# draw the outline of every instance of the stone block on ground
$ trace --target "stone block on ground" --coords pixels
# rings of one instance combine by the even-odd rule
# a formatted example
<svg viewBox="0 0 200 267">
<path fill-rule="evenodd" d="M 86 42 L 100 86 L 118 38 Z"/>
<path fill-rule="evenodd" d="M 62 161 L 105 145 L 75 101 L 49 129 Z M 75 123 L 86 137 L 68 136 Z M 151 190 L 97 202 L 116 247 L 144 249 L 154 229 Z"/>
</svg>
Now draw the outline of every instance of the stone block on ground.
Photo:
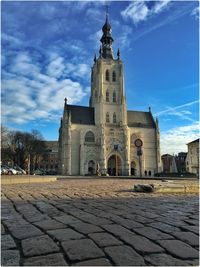
<svg viewBox="0 0 200 267">
<path fill-rule="evenodd" d="M 198 258 L 199 256 L 199 254 L 197 250 L 193 248 L 189 245 L 181 241 L 177 240 L 158 240 L 159 244 L 164 248 L 171 254 L 182 259 Z"/>
<path fill-rule="evenodd" d="M 105 253 L 111 258 L 115 265 L 122 266 L 142 266 L 146 265 L 144 263 L 143 257 L 141 256 L 135 251 L 131 248 L 125 245 L 124 246 L 120 246 L 106 247 L 105 249 Z"/>
<path fill-rule="evenodd" d="M 168 234 L 162 232 L 154 228 L 150 227 L 144 227 L 140 228 L 137 228 L 133 230 L 138 234 L 142 235 L 152 240 L 167 239 L 173 239 L 173 237 Z"/>
<path fill-rule="evenodd" d="M 188 265 L 185 261 L 175 258 L 170 255 L 162 253 L 158 253 L 160 254 L 151 254 L 147 256 L 144 257 L 145 261 L 146 261 L 152 265 L 153 266 L 186 266 Z"/>
<path fill-rule="evenodd" d="M 104 254 L 101 249 L 99 249 L 95 243 L 92 240 L 88 239 L 81 239 L 79 240 L 65 241 L 61 243 L 64 250 L 67 256 L 71 261 L 92 259 L 94 258 L 103 257 L 104 255 Z"/>
<path fill-rule="evenodd" d="M 1 253 L 1 266 L 19 266 L 20 264 L 20 254 L 18 250 L 2 250 Z"/>
<path fill-rule="evenodd" d="M 48 234 L 53 238 L 57 239 L 58 241 L 62 241 L 78 239 L 84 238 L 84 235 L 81 234 L 69 228 L 65 228 L 67 229 L 60 229 L 47 231 L 47 235 Z"/>
<path fill-rule="evenodd" d="M 56 244 L 49 236 L 45 235 L 42 236 L 34 237 L 23 240 L 22 241 L 22 246 L 23 254 L 27 257 L 41 255 L 50 253 L 57 252 L 59 251 L 59 247 Z"/>
<path fill-rule="evenodd" d="M 25 259 L 24 264 L 24 266 L 68 266 L 68 265 L 65 260 L 62 254 L 60 253 L 56 253 L 54 254 L 50 254 L 42 256 L 31 257 L 27 259 Z"/>
<path fill-rule="evenodd" d="M 84 233 L 82 234 L 86 234 L 98 232 L 102 232 L 104 230 L 102 229 L 98 226 L 87 223 L 80 222 L 82 223 L 78 223 L 70 224 L 70 226 L 79 232 Z"/>
<path fill-rule="evenodd" d="M 40 222 L 35 222 L 34 224 L 44 230 L 51 230 L 55 229 L 64 228 L 66 227 L 64 224 L 52 219 L 47 219 L 49 220 L 38 221 Z"/>
<path fill-rule="evenodd" d="M 119 240 L 115 238 L 115 237 L 108 233 L 103 232 L 101 233 L 97 233 L 89 234 L 89 237 L 95 241 L 98 245 L 98 246 L 102 247 L 115 245 L 119 245 L 124 244 Z"/>
<path fill-rule="evenodd" d="M 13 239 L 10 235 L 2 235 L 1 238 L 1 249 L 4 250 L 16 248 L 16 245 Z"/>
<path fill-rule="evenodd" d="M 195 234 L 191 232 L 185 232 L 180 231 L 176 232 L 173 232 L 172 235 L 173 235 L 177 238 L 183 241 L 192 246 L 199 246 L 199 237 Z"/>
<path fill-rule="evenodd" d="M 112 266 L 108 259 L 104 258 L 99 258 L 97 259 L 90 260 L 84 261 L 82 261 L 73 265 L 74 266 Z"/>
</svg>

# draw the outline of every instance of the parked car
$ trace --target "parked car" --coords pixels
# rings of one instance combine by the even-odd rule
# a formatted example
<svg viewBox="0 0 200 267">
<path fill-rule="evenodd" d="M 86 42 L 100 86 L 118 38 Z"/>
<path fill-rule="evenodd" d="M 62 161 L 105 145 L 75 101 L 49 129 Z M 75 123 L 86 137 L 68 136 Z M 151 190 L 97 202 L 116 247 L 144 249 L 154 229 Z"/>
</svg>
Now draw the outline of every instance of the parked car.
<svg viewBox="0 0 200 267">
<path fill-rule="evenodd" d="M 26 171 L 19 167 L 20 166 L 15 166 L 13 167 L 18 173 L 19 174 L 26 174 Z"/>
<path fill-rule="evenodd" d="M 45 175 L 46 173 L 46 172 L 40 169 L 35 169 L 37 170 L 33 170 L 32 173 L 34 175 Z"/>
<path fill-rule="evenodd" d="M 2 166 L 1 167 L 1 175 L 5 175 L 8 174 L 8 169 Z"/>
<path fill-rule="evenodd" d="M 6 165 L 2 165 L 2 168 L 6 170 L 8 172 L 6 174 L 10 175 L 14 175 L 18 174 L 18 171 L 13 168 Z"/>
</svg>

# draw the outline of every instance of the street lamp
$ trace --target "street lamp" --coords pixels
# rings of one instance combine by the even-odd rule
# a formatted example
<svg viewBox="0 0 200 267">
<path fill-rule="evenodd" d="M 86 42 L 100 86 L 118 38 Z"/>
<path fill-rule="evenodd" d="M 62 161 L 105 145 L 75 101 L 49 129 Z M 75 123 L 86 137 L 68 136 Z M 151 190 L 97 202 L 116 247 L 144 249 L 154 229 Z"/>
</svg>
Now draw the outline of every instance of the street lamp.
<svg viewBox="0 0 200 267">
<path fill-rule="evenodd" d="M 139 165 L 140 179 L 142 177 L 141 164 L 142 149 L 143 143 L 141 139 L 136 139 L 135 141 L 135 145 L 137 148 L 137 155 L 139 159 Z"/>
</svg>

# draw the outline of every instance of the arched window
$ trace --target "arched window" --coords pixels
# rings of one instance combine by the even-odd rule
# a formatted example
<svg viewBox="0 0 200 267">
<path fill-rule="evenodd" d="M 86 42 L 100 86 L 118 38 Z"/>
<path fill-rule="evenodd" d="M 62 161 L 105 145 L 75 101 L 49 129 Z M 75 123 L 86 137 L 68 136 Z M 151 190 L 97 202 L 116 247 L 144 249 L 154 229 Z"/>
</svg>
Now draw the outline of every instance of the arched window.
<svg viewBox="0 0 200 267">
<path fill-rule="evenodd" d="M 116 92 L 113 92 L 113 101 L 115 104 L 116 100 Z"/>
<path fill-rule="evenodd" d="M 109 123 L 110 122 L 109 113 L 107 111 L 106 116 L 106 122 Z"/>
<path fill-rule="evenodd" d="M 116 82 L 116 73 L 117 72 L 113 71 L 112 76 L 112 81 L 115 82 Z"/>
<path fill-rule="evenodd" d="M 85 136 L 85 142 L 95 142 L 95 137 L 93 132 L 92 131 L 88 131 Z"/>
<path fill-rule="evenodd" d="M 109 81 L 109 72 L 110 71 L 106 70 L 106 81 Z"/>
<path fill-rule="evenodd" d="M 107 89 L 106 94 L 106 102 L 109 102 L 109 91 Z"/>
<path fill-rule="evenodd" d="M 114 113 L 113 116 L 113 123 L 116 123 L 116 113 Z"/>
</svg>

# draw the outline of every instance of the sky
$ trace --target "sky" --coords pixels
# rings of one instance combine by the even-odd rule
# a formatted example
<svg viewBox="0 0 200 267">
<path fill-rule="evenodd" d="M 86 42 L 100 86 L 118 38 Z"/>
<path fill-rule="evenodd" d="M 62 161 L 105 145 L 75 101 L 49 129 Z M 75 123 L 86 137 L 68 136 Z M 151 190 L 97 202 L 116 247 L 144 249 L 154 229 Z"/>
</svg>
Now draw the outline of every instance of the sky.
<svg viewBox="0 0 200 267">
<path fill-rule="evenodd" d="M 176 153 L 187 150 L 187 143 L 199 137 L 198 111 L 199 103 L 198 87 L 199 81 L 199 38 L 198 34 L 199 12 L 199 1 L 166 1 L 86 1 L 1 1 L 2 23 L 2 92 L 1 96 L 2 104 L 2 124 L 13 130 L 30 131 L 37 128 L 46 140 L 57 140 L 60 121 L 63 112 L 64 98 L 67 97 L 69 104 L 88 106 L 90 91 L 90 71 L 93 64 L 94 53 L 99 54 L 99 48 L 105 16 L 106 3 L 109 7 L 109 21 L 112 27 L 112 35 L 114 39 L 113 48 L 115 56 L 119 47 L 121 54 L 121 59 L 124 64 L 125 86 L 128 110 L 136 110 L 147 111 L 150 105 L 153 114 L 159 121 L 161 140 L 161 153 Z"/>
</svg>

